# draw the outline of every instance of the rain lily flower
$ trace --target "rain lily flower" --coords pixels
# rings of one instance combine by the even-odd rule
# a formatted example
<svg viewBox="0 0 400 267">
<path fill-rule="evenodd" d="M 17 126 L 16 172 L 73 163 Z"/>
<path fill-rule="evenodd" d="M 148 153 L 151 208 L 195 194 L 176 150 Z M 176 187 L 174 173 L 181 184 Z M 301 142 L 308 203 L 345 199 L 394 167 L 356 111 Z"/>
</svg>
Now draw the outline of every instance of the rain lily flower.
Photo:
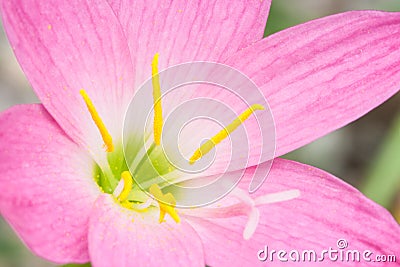
<svg viewBox="0 0 400 267">
<path fill-rule="evenodd" d="M 174 96 L 175 101 L 157 102 L 159 91 L 158 71 L 177 64 L 192 61 L 211 61 L 223 63 L 241 71 L 253 80 L 267 99 L 276 124 L 276 157 L 280 156 L 312 141 L 358 118 L 399 91 L 400 79 L 400 14 L 374 11 L 355 11 L 322 18 L 283 31 L 261 40 L 271 1 L 144 1 L 122 0 L 59 1 L 1 0 L 1 14 L 8 37 L 22 68 L 42 103 L 14 107 L 0 114 L 0 212 L 34 254 L 56 263 L 90 263 L 94 266 L 250 266 L 261 264 L 257 254 L 265 246 L 288 251 L 310 249 L 321 251 L 335 246 L 338 238 L 347 238 L 350 248 L 385 255 L 399 253 L 400 228 L 388 212 L 339 179 L 323 171 L 300 163 L 277 158 L 264 185 L 252 195 L 247 192 L 248 184 L 256 168 L 267 168 L 265 163 L 256 162 L 261 144 L 259 135 L 254 132 L 253 112 L 263 112 L 262 107 L 250 109 L 219 90 L 212 93 L 206 89 Z M 176 196 L 153 183 L 148 189 L 156 200 L 149 198 L 136 187 L 128 170 L 122 150 L 123 123 L 125 112 L 137 88 L 151 76 L 153 80 L 155 100 L 154 143 L 158 143 L 162 129 L 162 114 L 181 101 L 203 95 L 222 100 L 233 108 L 249 134 L 250 156 L 244 176 L 232 193 L 214 205 L 193 209 L 179 209 L 160 200 L 173 204 Z M 193 133 L 201 132 L 210 137 L 215 136 L 215 128 L 193 127 Z M 198 140 L 184 139 L 183 143 L 194 151 L 198 148 Z M 225 138 L 216 137 L 218 147 L 224 147 Z M 194 164 L 205 150 L 191 158 Z M 351 262 L 340 262 L 340 266 L 355 265 Z M 216 163 L 225 159 L 216 153 Z M 286 262 L 275 261 L 269 263 L 277 266 Z M 326 265 L 336 265 L 325 260 Z"/>
</svg>

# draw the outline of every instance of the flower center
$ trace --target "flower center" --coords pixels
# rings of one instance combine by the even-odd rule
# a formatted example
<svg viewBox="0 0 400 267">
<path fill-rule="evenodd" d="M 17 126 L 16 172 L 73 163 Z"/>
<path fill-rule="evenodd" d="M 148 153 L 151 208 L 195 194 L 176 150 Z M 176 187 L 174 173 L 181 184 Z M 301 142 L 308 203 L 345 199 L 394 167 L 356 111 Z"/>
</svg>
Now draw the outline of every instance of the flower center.
<svg viewBox="0 0 400 267">
<path fill-rule="evenodd" d="M 95 172 L 95 179 L 102 190 L 106 193 L 113 194 L 117 202 L 124 207 L 139 212 L 144 212 L 150 209 L 158 208 L 160 212 L 159 223 L 163 222 L 166 213 L 177 223 L 181 222 L 177 210 L 175 209 L 176 203 L 175 197 L 169 192 L 164 194 L 158 183 L 160 175 L 171 173 L 174 169 L 169 163 L 159 146 L 160 146 L 163 127 L 163 118 L 161 100 L 161 90 L 159 77 L 158 64 L 159 53 L 156 53 L 151 63 L 152 75 L 153 98 L 154 108 L 154 123 L 153 128 L 154 142 L 147 151 L 143 152 L 146 156 L 134 163 L 135 169 L 132 175 L 128 170 L 123 153 L 122 145 L 115 146 L 113 139 L 96 109 L 92 101 L 85 90 L 81 88 L 80 93 L 84 101 L 93 121 L 97 127 L 104 142 L 104 146 L 108 154 L 108 160 L 109 166 L 97 166 Z M 234 131 L 257 110 L 264 110 L 263 106 L 259 104 L 254 104 L 243 112 L 228 125 L 221 130 L 198 148 L 189 159 L 189 163 L 193 164 L 207 154 L 217 145 L 225 139 Z M 146 176 L 156 170 L 156 179 L 151 179 L 143 178 L 147 183 L 147 194 L 134 182 L 133 176 L 137 180 L 143 181 L 142 176 Z M 151 163 L 151 168 L 146 166 Z"/>
</svg>

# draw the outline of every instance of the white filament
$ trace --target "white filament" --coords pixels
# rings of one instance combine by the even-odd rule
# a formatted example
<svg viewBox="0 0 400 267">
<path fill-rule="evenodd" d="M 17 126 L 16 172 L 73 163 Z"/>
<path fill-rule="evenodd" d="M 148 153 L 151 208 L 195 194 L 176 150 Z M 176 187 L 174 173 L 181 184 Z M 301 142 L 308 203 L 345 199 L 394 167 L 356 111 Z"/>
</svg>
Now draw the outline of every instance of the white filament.
<svg viewBox="0 0 400 267">
<path fill-rule="evenodd" d="M 113 193 L 113 196 L 117 198 L 121 193 L 124 187 L 124 180 L 122 179 L 121 178 L 118 184 Z"/>
<path fill-rule="evenodd" d="M 294 190 L 289 190 L 276 193 L 267 194 L 256 198 L 254 201 L 256 205 L 262 205 L 280 202 L 287 201 L 296 198 L 300 196 L 300 191 L 296 189 L 292 189 Z"/>
<path fill-rule="evenodd" d="M 243 238 L 246 240 L 248 240 L 252 237 L 256 230 L 259 222 L 260 217 L 260 213 L 258 209 L 259 208 L 253 207 L 251 210 L 251 211 L 248 216 L 248 220 L 245 227 L 243 234 Z"/>
</svg>

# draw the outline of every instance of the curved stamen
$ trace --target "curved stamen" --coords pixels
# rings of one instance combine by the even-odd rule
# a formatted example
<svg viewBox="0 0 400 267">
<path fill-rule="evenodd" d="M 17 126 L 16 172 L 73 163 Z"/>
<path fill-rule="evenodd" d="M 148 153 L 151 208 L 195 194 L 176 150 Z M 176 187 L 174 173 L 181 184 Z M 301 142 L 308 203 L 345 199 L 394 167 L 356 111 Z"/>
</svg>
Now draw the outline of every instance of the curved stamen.
<svg viewBox="0 0 400 267">
<path fill-rule="evenodd" d="M 131 175 L 129 171 L 123 171 L 121 175 L 121 179 L 122 179 L 124 184 L 121 192 L 118 197 L 117 197 L 120 202 L 124 202 L 128 197 L 130 192 L 131 192 L 133 184 L 133 180 Z"/>
<path fill-rule="evenodd" d="M 189 160 L 189 163 L 192 164 L 194 163 L 202 157 L 209 152 L 218 144 L 226 138 L 235 130 L 257 110 L 265 110 L 264 106 L 258 104 L 254 104 L 247 109 L 243 112 L 230 124 L 220 131 L 214 136 L 208 140 L 195 151 Z"/>
</svg>

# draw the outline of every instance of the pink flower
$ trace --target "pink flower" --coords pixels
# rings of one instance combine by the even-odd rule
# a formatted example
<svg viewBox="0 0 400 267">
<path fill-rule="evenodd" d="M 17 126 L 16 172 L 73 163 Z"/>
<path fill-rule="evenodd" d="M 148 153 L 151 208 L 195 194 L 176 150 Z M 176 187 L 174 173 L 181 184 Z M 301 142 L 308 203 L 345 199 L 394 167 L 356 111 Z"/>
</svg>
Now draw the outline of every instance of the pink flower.
<svg viewBox="0 0 400 267">
<path fill-rule="evenodd" d="M 309 166 L 279 158 L 275 160 L 266 183 L 254 194 L 246 193 L 260 146 L 260 137 L 254 133 L 251 120 L 244 123 L 250 134 L 251 154 L 245 176 L 232 194 L 218 205 L 186 211 L 170 208 L 164 222 L 159 224 L 159 209 L 169 209 L 161 204 L 139 211 L 123 205 L 121 193 L 117 199 L 112 195 L 126 167 L 122 157 L 122 128 L 125 111 L 135 91 L 151 74 L 150 66 L 155 54 L 160 53 L 160 70 L 179 63 L 197 60 L 222 62 L 245 73 L 259 86 L 268 100 L 276 123 L 277 146 L 276 157 L 285 154 L 356 119 L 383 102 L 398 91 L 400 78 L 400 14 L 371 11 L 354 11 L 320 19 L 280 32 L 261 41 L 270 1 L 132 1 L 57 1 L 1 0 L 2 18 L 9 40 L 22 67 L 42 103 L 17 106 L 2 113 L 0 117 L 0 188 L 0 212 L 30 249 L 39 256 L 58 263 L 91 262 L 95 266 L 250 266 L 262 264 L 257 255 L 267 244 L 270 249 L 297 250 L 313 249 L 319 251 L 336 246 L 337 239 L 346 238 L 351 249 L 372 251 L 374 255 L 399 253 L 400 227 L 386 210 L 364 197 L 361 193 L 330 174 Z M 233 100 L 218 93 L 212 96 L 231 105 Z M 88 113 L 89 99 L 93 104 L 98 115 Z M 276 260 L 265 264 L 276 266 L 287 263 Z M 352 266 L 355 262 L 340 262 L 340 266 Z M 337 266 L 327 259 L 321 264 Z M 188 95 L 181 95 L 180 100 L 188 99 Z M 239 112 L 244 106 L 234 105 Z M 261 163 L 258 168 L 265 168 L 267 164 Z M 104 127 L 94 124 L 101 121 Z"/>
</svg>

